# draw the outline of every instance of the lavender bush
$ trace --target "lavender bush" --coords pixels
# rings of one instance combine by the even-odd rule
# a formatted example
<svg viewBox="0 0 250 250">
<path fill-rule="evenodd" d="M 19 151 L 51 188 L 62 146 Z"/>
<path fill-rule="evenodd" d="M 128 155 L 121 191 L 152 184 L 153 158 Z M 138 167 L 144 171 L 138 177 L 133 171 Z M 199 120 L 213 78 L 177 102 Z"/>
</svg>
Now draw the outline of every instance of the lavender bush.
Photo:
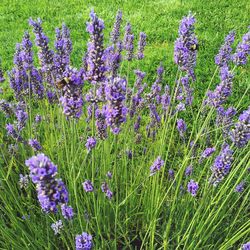
<svg viewBox="0 0 250 250">
<path fill-rule="evenodd" d="M 197 20 L 191 12 L 181 20 L 177 37 L 174 46 L 174 61 L 177 74 L 175 82 L 167 82 L 167 72 L 163 61 L 156 69 L 155 81 L 145 83 L 147 73 L 140 68 L 146 55 L 147 36 L 143 31 L 137 36 L 130 23 L 124 23 L 122 11 L 118 11 L 110 37 L 106 38 L 104 21 L 92 10 L 86 28 L 89 38 L 86 52 L 82 58 L 82 65 L 77 68 L 72 65 L 70 60 L 73 49 L 69 28 L 64 24 L 55 30 L 54 49 L 45 33 L 41 19 L 28 20 L 35 37 L 26 31 L 22 40 L 17 44 L 12 67 L 6 77 L 0 68 L 0 82 L 9 82 L 12 99 L 1 99 L 0 104 L 2 124 L 0 136 L 1 146 L 0 191 L 0 246 L 4 249 L 179 249 L 248 249 L 250 234 L 249 205 L 250 133 L 250 105 L 247 109 L 241 98 L 235 107 L 230 106 L 229 99 L 234 93 L 234 81 L 238 72 L 247 63 L 250 52 L 249 30 L 235 48 L 236 33 L 232 31 L 226 37 L 215 58 L 215 73 L 202 100 L 195 99 L 195 90 L 200 83 L 195 71 L 199 49 L 198 35 L 195 30 Z M 38 54 L 36 59 L 34 46 L 38 48 Z M 218 71 L 218 83 L 214 82 Z M 247 88 L 244 95 L 250 94 Z M 212 83 L 217 85 L 212 89 Z"/>
</svg>

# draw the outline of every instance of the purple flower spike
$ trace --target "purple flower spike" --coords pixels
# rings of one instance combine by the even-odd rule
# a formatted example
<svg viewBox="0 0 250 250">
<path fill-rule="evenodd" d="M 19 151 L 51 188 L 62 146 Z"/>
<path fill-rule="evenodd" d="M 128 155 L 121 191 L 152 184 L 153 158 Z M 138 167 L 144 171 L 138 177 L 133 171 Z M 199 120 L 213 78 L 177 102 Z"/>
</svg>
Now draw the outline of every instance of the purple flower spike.
<svg viewBox="0 0 250 250">
<path fill-rule="evenodd" d="M 72 207 L 65 204 L 62 204 L 61 207 L 62 214 L 65 219 L 67 220 L 71 220 L 73 218 L 74 214 L 73 209 Z"/>
<path fill-rule="evenodd" d="M 184 137 L 184 133 L 186 132 L 187 128 L 185 121 L 182 119 L 178 119 L 177 122 L 177 129 L 179 132 L 181 137 Z"/>
<path fill-rule="evenodd" d="M 224 179 L 225 176 L 229 173 L 233 159 L 233 152 L 228 144 L 224 144 L 220 153 L 216 158 L 212 167 L 211 166 L 212 174 L 209 181 L 209 182 L 215 186 Z"/>
<path fill-rule="evenodd" d="M 211 147 L 207 148 L 202 152 L 200 160 L 200 164 L 204 159 L 208 158 L 215 152 L 216 148 L 215 147 L 209 148 Z"/>
<path fill-rule="evenodd" d="M 187 191 L 193 196 L 196 196 L 197 194 L 197 192 L 199 187 L 198 183 L 193 180 L 190 180 L 188 183 L 187 187 Z"/>
<path fill-rule="evenodd" d="M 237 185 L 235 189 L 235 192 L 240 193 L 244 191 L 245 185 L 245 181 L 243 181 Z"/>
<path fill-rule="evenodd" d="M 90 35 L 90 41 L 88 44 L 88 49 L 86 59 L 87 69 L 86 76 L 86 80 L 90 81 L 93 84 L 104 81 L 105 79 L 104 72 L 105 74 L 105 68 L 103 58 L 104 54 L 103 35 L 104 24 L 102 20 L 97 17 L 93 10 L 92 10 L 90 14 L 90 17 L 91 21 L 87 23 L 87 31 Z"/>
<path fill-rule="evenodd" d="M 108 184 L 105 182 L 103 184 L 102 182 L 101 189 L 104 194 L 105 192 L 105 194 L 108 199 L 112 199 L 113 195 L 113 193 L 109 188 Z"/>
<path fill-rule="evenodd" d="M 144 58 L 144 51 L 146 44 L 146 34 L 142 32 L 140 32 L 140 35 L 138 45 L 138 49 L 137 56 L 138 60 L 140 60 Z"/>
<path fill-rule="evenodd" d="M 76 250 L 91 250 L 93 246 L 92 240 L 92 236 L 91 235 L 86 233 L 87 232 L 83 232 L 81 235 L 77 235 L 75 238 L 75 244 Z"/>
<path fill-rule="evenodd" d="M 219 85 L 217 85 L 216 89 L 213 91 L 208 91 L 207 96 L 208 96 L 208 100 L 206 100 L 206 104 L 207 103 L 211 106 L 213 106 L 217 108 L 225 102 L 228 97 L 232 94 L 233 74 L 232 74 L 227 66 L 224 66 L 220 68 L 220 75 L 221 81 Z"/>
<path fill-rule="evenodd" d="M 192 166 L 188 166 L 185 170 L 185 176 L 189 176 L 192 175 L 193 171 L 193 167 Z"/>
<path fill-rule="evenodd" d="M 87 192 L 93 192 L 94 190 L 94 188 L 92 182 L 89 180 L 84 180 L 86 181 L 82 183 L 83 187 L 86 193 Z"/>
<path fill-rule="evenodd" d="M 126 80 L 121 78 L 115 78 L 110 80 L 107 84 L 105 88 L 106 97 L 108 101 L 106 106 L 104 108 L 104 114 L 106 118 L 106 122 L 108 126 L 110 126 L 113 133 L 115 134 L 119 134 L 121 124 L 125 122 L 126 121 L 127 109 L 124 104 L 125 100 L 126 86 Z"/>
<path fill-rule="evenodd" d="M 164 166 L 164 159 L 163 161 L 159 155 L 153 164 L 150 168 L 150 176 L 155 175 L 153 174 L 157 174 L 155 173 L 161 170 L 160 169 Z"/>
<path fill-rule="evenodd" d="M 176 40 L 174 50 L 174 58 L 175 62 L 179 67 L 182 71 L 187 72 L 188 76 L 190 76 L 194 79 L 195 79 L 194 70 L 194 68 L 196 64 L 197 50 L 198 42 L 196 37 L 194 33 L 194 25 L 196 21 L 193 15 L 190 13 L 189 15 L 183 18 L 179 27 L 179 38 Z"/>
<path fill-rule="evenodd" d="M 231 131 L 230 136 L 230 137 L 234 144 L 235 145 L 239 148 L 241 148 L 247 145 L 247 144 L 250 139 L 250 105 L 248 109 L 248 110 L 243 111 L 243 113 L 239 116 L 239 120 L 238 121 L 235 125 L 233 130 Z"/>
<path fill-rule="evenodd" d="M 92 137 L 89 137 L 87 140 L 87 141 L 85 145 L 89 153 L 96 145 L 96 139 Z"/>
<path fill-rule="evenodd" d="M 242 37 L 242 41 L 238 44 L 236 51 L 236 52 L 233 56 L 233 62 L 237 65 L 243 65 L 247 63 L 247 57 L 250 53 L 250 25 L 249 27 L 249 31 Z"/>
<path fill-rule="evenodd" d="M 122 20 L 122 12 L 119 10 L 117 13 L 116 18 L 113 29 L 111 33 L 111 39 L 110 39 L 112 43 L 115 43 L 113 44 L 117 43 L 118 40 L 120 36 L 120 28 Z"/>
<path fill-rule="evenodd" d="M 62 204 L 68 204 L 68 192 L 62 180 L 54 178 L 57 174 L 57 167 L 52 163 L 48 157 L 43 154 L 39 154 L 32 157 L 25 162 L 26 166 L 28 166 L 30 171 L 30 177 L 36 186 L 37 193 L 38 195 L 38 199 L 42 208 L 44 212 L 48 213 L 50 212 L 57 213 L 57 205 Z"/>
<path fill-rule="evenodd" d="M 215 64 L 216 64 L 221 67 L 227 65 L 228 63 L 231 59 L 232 45 L 235 39 L 235 32 L 233 31 L 231 31 L 226 37 L 224 41 L 224 43 L 221 47 L 218 54 L 216 55 L 215 60 Z"/>
<path fill-rule="evenodd" d="M 34 151 L 38 151 L 42 150 L 42 148 L 39 142 L 35 139 L 30 139 L 28 142 L 28 144 L 32 147 Z"/>
</svg>

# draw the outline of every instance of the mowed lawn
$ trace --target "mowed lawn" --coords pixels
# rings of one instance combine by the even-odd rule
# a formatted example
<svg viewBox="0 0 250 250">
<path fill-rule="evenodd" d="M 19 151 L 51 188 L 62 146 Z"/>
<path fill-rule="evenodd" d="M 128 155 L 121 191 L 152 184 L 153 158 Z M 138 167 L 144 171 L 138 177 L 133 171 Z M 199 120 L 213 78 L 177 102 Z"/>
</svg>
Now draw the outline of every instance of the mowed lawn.
<svg viewBox="0 0 250 250">
<path fill-rule="evenodd" d="M 147 0 L 122 0 L 118 1 L 110 0 L 98 0 L 94 1 L 84 0 L 46 0 L 42 0 L 38 1 L 32 0 L 27 1 L 23 0 L 1 0 L 0 7 L 0 56 L 2 60 L 3 67 L 5 71 L 10 70 L 13 64 L 13 55 L 15 51 L 15 44 L 21 41 L 24 30 L 32 31 L 28 24 L 28 19 L 40 17 L 43 21 L 43 26 L 46 33 L 50 38 L 52 47 L 55 35 L 54 30 L 64 22 L 70 27 L 73 44 L 72 65 L 79 67 L 86 47 L 86 41 L 88 37 L 85 24 L 88 19 L 89 13 L 92 7 L 105 22 L 106 41 L 112 27 L 116 13 L 119 8 L 123 11 L 123 29 L 127 21 L 131 22 L 133 30 L 137 37 L 136 42 L 140 31 L 144 31 L 148 36 L 147 41 L 146 57 L 141 63 L 132 66 L 133 69 L 138 67 L 148 73 L 148 83 L 151 84 L 153 80 L 152 76 L 159 62 L 163 61 L 167 73 L 166 78 L 169 85 L 174 80 L 176 72 L 176 67 L 173 63 L 173 45 L 178 33 L 179 20 L 190 11 L 196 14 L 197 21 L 196 32 L 200 43 L 196 71 L 197 77 L 197 81 L 194 86 L 196 95 L 203 95 L 207 87 L 215 68 L 214 57 L 228 32 L 233 29 L 237 32 L 237 42 L 241 40 L 242 35 L 247 32 L 247 28 L 250 24 L 250 5 L 248 0 L 213 0 L 209 1 L 203 0 L 157 0 L 153 1 Z M 250 85 L 249 63 L 248 66 L 237 70 L 234 82 L 234 92 L 228 103 L 232 102 L 237 103 L 246 90 L 246 86 Z M 213 87 L 219 82 L 214 81 Z M 243 106 L 247 102 L 243 100 Z M 246 94 L 245 100 L 249 99 Z"/>
</svg>

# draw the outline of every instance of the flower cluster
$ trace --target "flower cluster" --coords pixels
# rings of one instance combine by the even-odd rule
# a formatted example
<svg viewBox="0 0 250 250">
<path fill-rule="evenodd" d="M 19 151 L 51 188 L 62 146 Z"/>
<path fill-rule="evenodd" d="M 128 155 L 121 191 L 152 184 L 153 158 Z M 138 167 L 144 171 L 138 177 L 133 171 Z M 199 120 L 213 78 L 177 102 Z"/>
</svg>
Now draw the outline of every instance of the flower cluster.
<svg viewBox="0 0 250 250">
<path fill-rule="evenodd" d="M 197 194 L 197 192 L 199 187 L 198 183 L 193 180 L 190 180 L 188 183 L 187 187 L 187 191 L 193 196 L 196 196 Z"/>
<path fill-rule="evenodd" d="M 109 188 L 108 184 L 105 182 L 103 184 L 102 182 L 101 189 L 104 194 L 105 192 L 105 194 L 108 199 L 112 199 L 113 195 L 113 193 Z"/>
<path fill-rule="evenodd" d="M 84 180 L 86 181 L 82 183 L 83 187 L 86 193 L 87 192 L 93 192 L 94 191 L 94 187 L 91 181 L 89 180 Z"/>
<path fill-rule="evenodd" d="M 106 106 L 105 107 L 104 111 L 106 119 L 107 125 L 111 127 L 112 131 L 114 134 L 118 134 L 120 132 L 120 128 L 121 124 L 125 122 L 126 120 L 127 109 L 124 104 L 126 91 L 126 80 L 121 78 L 113 78 L 115 79 L 110 79 L 110 80 L 106 85 L 105 90 L 107 101 L 108 101 Z"/>
<path fill-rule="evenodd" d="M 92 137 L 89 137 L 87 140 L 87 141 L 85 145 L 89 153 L 96 145 L 96 139 Z"/>
<path fill-rule="evenodd" d="M 116 44 L 120 36 L 120 30 L 122 19 L 122 12 L 119 10 L 117 13 L 116 18 L 113 29 L 111 33 L 111 39 L 110 39 L 112 43 Z"/>
<path fill-rule="evenodd" d="M 25 162 L 26 166 L 28 166 L 30 171 L 30 176 L 34 184 L 36 184 L 36 187 L 38 195 L 38 199 L 42 208 L 46 213 L 51 212 L 57 212 L 57 204 L 68 204 L 68 192 L 62 180 L 54 178 L 57 174 L 57 167 L 52 163 L 48 157 L 43 154 L 39 154 L 32 157 Z"/>
<path fill-rule="evenodd" d="M 72 71 L 71 74 L 71 78 L 69 82 L 64 86 L 63 91 L 63 95 L 60 97 L 60 101 L 63 107 L 63 112 L 66 116 L 68 118 L 74 118 L 79 119 L 82 113 L 83 101 L 82 93 L 82 89 L 83 83 L 81 73 L 82 72 Z"/>
<path fill-rule="evenodd" d="M 212 167 L 211 166 L 212 174 L 210 178 L 210 183 L 214 185 L 215 186 L 224 179 L 225 176 L 229 173 L 233 159 L 233 151 L 231 150 L 229 145 L 225 143 L 222 148 L 221 152 L 220 153 L 216 158 Z"/>
<path fill-rule="evenodd" d="M 232 120 L 236 113 L 236 109 L 232 107 L 229 107 L 229 108 L 225 110 L 224 107 L 221 106 L 217 108 L 217 112 L 216 123 L 217 126 L 222 127 L 223 135 L 225 137 L 227 136 L 231 127 L 233 123 Z"/>
<path fill-rule="evenodd" d="M 93 246 L 92 238 L 93 237 L 85 232 L 84 231 L 81 235 L 77 235 L 75 238 L 75 242 L 76 250 L 91 250 Z"/>
<path fill-rule="evenodd" d="M 186 132 L 187 128 L 187 126 L 184 120 L 182 119 L 178 119 L 177 122 L 177 129 L 179 132 L 181 137 L 184 137 L 184 133 Z"/>
<path fill-rule="evenodd" d="M 250 105 L 248 109 L 248 110 L 243 111 L 243 113 L 239 116 L 239 120 L 235 125 L 233 130 L 231 131 L 230 135 L 231 139 L 236 146 L 240 148 L 246 146 L 248 142 L 250 139 Z"/>
<path fill-rule="evenodd" d="M 249 26 L 249 30 L 242 38 L 242 42 L 238 44 L 235 54 L 233 56 L 233 62 L 237 65 L 243 65 L 247 63 L 247 57 L 250 53 L 250 28 Z"/>
<path fill-rule="evenodd" d="M 38 151 L 42 150 L 42 148 L 40 144 L 37 140 L 38 139 L 30 139 L 28 142 L 28 144 L 32 147 L 34 151 Z"/>
<path fill-rule="evenodd" d="M 150 168 L 150 176 L 154 175 L 155 173 L 156 175 L 156 172 L 160 171 L 160 170 L 164 165 L 165 164 L 164 159 L 163 161 L 159 155 L 156 160 L 155 160 L 153 164 Z"/>
<path fill-rule="evenodd" d="M 33 27 L 33 31 L 35 35 L 36 39 L 35 40 L 36 44 L 39 48 L 38 56 L 42 71 L 43 75 L 47 82 L 48 82 L 53 85 L 54 85 L 54 81 L 52 76 L 54 68 L 53 61 L 54 56 L 54 52 L 49 48 L 49 41 L 48 37 L 44 34 L 42 26 L 42 20 L 38 18 L 36 21 L 32 19 L 29 20 L 29 24 Z"/>
<path fill-rule="evenodd" d="M 86 75 L 86 79 L 90 81 L 90 82 L 94 84 L 98 82 L 104 81 L 105 77 L 104 75 L 105 71 L 105 67 L 103 59 L 104 50 L 103 39 L 103 34 L 104 24 L 102 20 L 97 17 L 93 10 L 92 10 L 90 14 L 91 22 L 87 22 L 87 31 L 90 35 L 90 41 L 88 44 L 88 48 L 86 60 L 87 68 Z"/>
<path fill-rule="evenodd" d="M 229 66 L 224 66 L 220 68 L 220 77 L 221 81 L 219 85 L 217 85 L 216 89 L 213 91 L 209 91 L 207 94 L 208 99 L 207 102 L 208 104 L 217 108 L 225 102 L 228 96 L 229 97 L 231 95 L 232 91 L 232 85 L 233 75 L 230 71 L 228 67 Z"/>
<path fill-rule="evenodd" d="M 226 37 L 224 41 L 224 43 L 221 47 L 218 54 L 216 55 L 215 60 L 215 64 L 221 67 L 228 64 L 228 63 L 231 59 L 232 45 L 235 39 L 235 32 L 233 31 L 231 31 Z"/>
<path fill-rule="evenodd" d="M 196 64 L 197 51 L 198 43 L 197 39 L 194 33 L 194 25 L 196 21 L 193 15 L 190 13 L 189 15 L 183 18 L 179 27 L 179 38 L 176 40 L 174 50 L 174 57 L 175 63 L 179 66 L 181 70 L 185 72 L 194 79 L 195 77 L 194 72 L 194 68 Z"/>
</svg>

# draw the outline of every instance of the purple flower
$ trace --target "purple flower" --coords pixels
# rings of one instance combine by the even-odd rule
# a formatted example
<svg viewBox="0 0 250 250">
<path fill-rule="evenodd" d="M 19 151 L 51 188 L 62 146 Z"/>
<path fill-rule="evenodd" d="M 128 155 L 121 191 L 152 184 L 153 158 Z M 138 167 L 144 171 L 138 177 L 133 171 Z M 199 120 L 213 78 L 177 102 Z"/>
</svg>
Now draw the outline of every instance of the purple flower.
<svg viewBox="0 0 250 250">
<path fill-rule="evenodd" d="M 70 37 L 70 32 L 68 28 L 65 24 L 63 24 L 61 29 L 56 28 L 56 39 L 55 44 L 56 52 L 54 56 L 53 62 L 54 62 L 56 78 L 60 80 L 62 78 L 66 75 L 69 68 L 70 60 L 70 55 L 72 51 L 72 43 Z"/>
<path fill-rule="evenodd" d="M 28 144 L 32 147 L 34 151 L 38 151 L 42 150 L 42 148 L 39 142 L 35 139 L 30 139 L 28 142 Z"/>
<path fill-rule="evenodd" d="M 92 182 L 89 180 L 84 180 L 86 181 L 82 183 L 83 187 L 86 193 L 87 192 L 93 192 L 94 190 L 94 188 Z"/>
<path fill-rule="evenodd" d="M 91 22 L 87 22 L 87 31 L 90 35 L 90 41 L 88 44 L 88 49 L 86 58 L 87 70 L 85 78 L 91 82 L 91 83 L 95 84 L 98 82 L 104 81 L 105 77 L 104 75 L 105 71 L 105 68 L 103 59 L 104 51 L 103 38 L 103 34 L 104 24 L 102 20 L 97 17 L 93 10 L 92 10 L 90 14 L 90 16 Z"/>
<path fill-rule="evenodd" d="M 185 121 L 182 119 L 178 119 L 177 122 L 177 129 L 179 132 L 181 137 L 184 137 L 184 133 L 186 132 L 187 128 Z"/>
<path fill-rule="evenodd" d="M 250 25 L 249 27 L 249 31 L 242 37 L 242 41 L 238 44 L 235 54 L 232 56 L 233 60 L 233 62 L 237 65 L 243 65 L 247 63 L 247 57 L 250 53 Z"/>
<path fill-rule="evenodd" d="M 133 58 L 133 54 L 134 46 L 133 41 L 134 43 L 134 34 L 133 36 L 132 31 L 130 23 L 127 23 L 125 29 L 124 42 L 123 42 L 125 50 L 127 51 L 127 53 L 126 57 L 128 61 L 131 61 Z"/>
<path fill-rule="evenodd" d="M 7 134 L 13 138 L 13 139 L 18 141 L 22 141 L 22 138 L 17 131 L 14 126 L 15 125 L 9 124 L 6 125 Z"/>
<path fill-rule="evenodd" d="M 92 137 L 89 137 L 87 140 L 87 141 L 85 145 L 89 153 L 96 145 L 96 139 Z"/>
<path fill-rule="evenodd" d="M 235 125 L 233 130 L 230 133 L 230 137 L 234 144 L 235 145 L 239 148 L 241 148 L 247 145 L 247 144 L 250 139 L 250 105 L 248 109 L 248 110 L 243 111 L 243 113 L 239 116 L 239 120 L 238 121 Z"/>
<path fill-rule="evenodd" d="M 215 152 L 216 148 L 214 147 L 211 148 L 209 147 L 207 148 L 203 151 L 201 155 L 200 162 L 202 162 L 202 160 L 208 158 L 209 157 Z"/>
<path fill-rule="evenodd" d="M 248 243 L 243 244 L 241 249 L 244 250 L 250 250 L 250 242 L 246 242 Z"/>
<path fill-rule="evenodd" d="M 192 175 L 193 171 L 193 167 L 191 165 L 189 166 L 185 169 L 185 176 L 189 176 Z"/>
<path fill-rule="evenodd" d="M 65 204 L 62 204 L 61 207 L 62 214 L 65 219 L 67 220 L 71 220 L 73 218 L 74 214 L 73 209 L 72 207 Z"/>
<path fill-rule="evenodd" d="M 39 154 L 32 157 L 25 162 L 26 166 L 28 166 L 30 171 L 30 177 L 35 185 L 36 183 L 36 188 L 38 195 L 38 199 L 42 208 L 46 213 L 51 212 L 56 213 L 58 204 L 68 204 L 68 192 L 62 180 L 54 178 L 57 174 L 57 167 L 52 163 L 48 157 L 43 154 Z"/>
<path fill-rule="evenodd" d="M 17 125 L 18 131 L 20 131 L 25 127 L 27 119 L 28 119 L 28 115 L 27 112 L 23 111 L 22 109 L 18 109 L 15 114 L 16 114 L 17 121 Z"/>
<path fill-rule="evenodd" d="M 129 159 L 132 159 L 133 158 L 133 154 L 132 150 L 126 150 L 126 153 Z"/>
<path fill-rule="evenodd" d="M 224 43 L 221 47 L 218 54 L 216 55 L 215 60 L 215 64 L 221 67 L 228 64 L 228 63 L 231 59 L 232 45 L 235 39 L 235 32 L 233 31 L 231 31 L 226 37 L 224 41 Z"/>
<path fill-rule="evenodd" d="M 42 116 L 40 115 L 36 115 L 35 120 L 36 123 L 40 123 L 42 120 Z"/>
<path fill-rule="evenodd" d="M 242 182 L 237 185 L 235 189 L 235 192 L 240 193 L 244 191 L 245 183 L 243 180 Z"/>
<path fill-rule="evenodd" d="M 221 82 L 216 88 L 214 91 L 209 91 L 207 94 L 208 98 L 209 99 L 205 102 L 217 108 L 218 107 L 223 104 L 230 95 L 231 95 L 232 91 L 232 86 L 233 74 L 230 72 L 228 67 L 226 66 L 224 66 L 220 68 L 220 74 Z"/>
<path fill-rule="evenodd" d="M 63 89 L 63 94 L 60 98 L 60 101 L 63 107 L 63 112 L 67 117 L 68 118 L 72 118 L 79 119 L 82 113 L 83 102 L 82 91 L 83 81 L 82 83 L 81 73 L 76 71 L 73 71 L 71 75 L 71 79 L 70 84 L 67 84 Z"/>
<path fill-rule="evenodd" d="M 105 70 L 109 72 L 110 72 L 112 77 L 116 77 L 118 74 L 119 67 L 122 60 L 122 52 L 123 46 L 121 41 L 118 41 L 116 44 L 111 46 L 106 49 L 105 49 L 104 53 L 103 58 L 105 62 Z"/>
<path fill-rule="evenodd" d="M 225 176 L 229 173 L 233 159 L 233 151 L 231 150 L 229 145 L 225 143 L 222 148 L 221 152 L 220 153 L 216 158 L 212 167 L 211 166 L 212 174 L 209 181 L 212 184 L 215 186 L 224 179 Z"/>
<path fill-rule="evenodd" d="M 96 120 L 95 124 L 97 129 L 97 133 L 98 139 L 99 137 L 102 141 L 103 140 L 107 138 L 107 125 L 106 120 L 105 111 L 103 112 L 99 110 L 96 111 L 98 111 L 96 115 Z"/>
<path fill-rule="evenodd" d="M 80 235 L 76 235 L 75 240 L 75 242 L 76 250 L 91 250 L 93 246 L 92 240 L 92 236 L 88 234 L 85 232 L 84 232 Z"/>
<path fill-rule="evenodd" d="M 197 49 L 198 43 L 197 39 L 194 33 L 194 25 L 196 21 L 193 15 L 190 13 L 189 15 L 183 18 L 179 27 L 179 38 L 176 40 L 174 50 L 174 59 L 176 64 L 178 65 L 181 70 L 185 72 L 194 79 L 195 78 L 194 73 L 194 68 L 196 64 Z"/>
<path fill-rule="evenodd" d="M 137 56 L 138 60 L 140 60 L 144 58 L 144 51 L 146 44 L 146 34 L 142 32 L 140 32 L 140 35 L 138 45 L 138 49 Z"/>
<path fill-rule="evenodd" d="M 33 62 L 32 41 L 31 43 L 29 32 L 25 32 L 23 38 L 22 43 L 23 53 L 22 51 L 23 63 L 24 69 L 29 70 L 30 70 L 34 67 Z"/>
<path fill-rule="evenodd" d="M 193 197 L 197 195 L 197 192 L 199 187 L 198 182 L 195 182 L 195 181 L 191 179 L 188 183 L 187 188 L 187 190 Z"/>
<path fill-rule="evenodd" d="M 115 43 L 113 44 L 117 43 L 118 40 L 120 36 L 120 28 L 122 20 L 122 11 L 118 10 L 116 17 L 116 18 L 113 29 L 111 33 L 111 39 L 110 39 L 112 43 Z"/>
<path fill-rule="evenodd" d="M 48 37 L 44 34 L 42 27 L 42 22 L 39 18 L 35 21 L 31 19 L 29 20 L 29 24 L 33 27 L 33 31 L 35 35 L 35 42 L 39 49 L 38 56 L 42 71 L 47 82 L 48 82 L 53 85 L 54 84 L 52 76 L 53 70 L 53 59 L 54 53 L 53 51 L 49 49 L 49 41 Z"/>
<path fill-rule="evenodd" d="M 105 192 L 105 194 L 108 199 L 112 199 L 113 195 L 112 191 L 110 190 L 108 184 L 105 182 L 101 184 L 101 189 L 104 194 Z"/>
<path fill-rule="evenodd" d="M 110 79 L 110 81 L 106 84 L 105 89 L 106 96 L 107 100 L 107 104 L 104 108 L 104 112 L 106 120 L 107 125 L 111 127 L 111 129 L 114 134 L 118 134 L 120 132 L 120 128 L 121 124 L 125 122 L 126 120 L 127 109 L 124 104 L 125 100 L 126 86 L 126 80 L 121 78 L 113 78 L 115 79 Z"/>
<path fill-rule="evenodd" d="M 216 125 L 222 127 L 223 135 L 225 137 L 227 137 L 230 129 L 232 125 L 233 121 L 232 123 L 233 118 L 236 113 L 236 109 L 232 107 L 230 107 L 226 110 L 221 106 L 217 108 Z"/>
<path fill-rule="evenodd" d="M 150 168 L 150 176 L 154 175 L 156 172 L 160 171 L 161 167 L 165 166 L 164 165 L 164 159 L 163 161 L 159 155 L 156 160 L 155 160 L 153 164 Z"/>
<path fill-rule="evenodd" d="M 60 234 L 61 231 L 63 227 L 63 224 L 61 220 L 60 220 L 56 221 L 56 222 L 51 224 L 51 228 L 53 229 L 55 235 Z"/>
<path fill-rule="evenodd" d="M 13 113 L 13 110 L 12 105 L 5 100 L 0 100 L 0 108 L 5 114 L 6 118 L 10 117 Z"/>
</svg>

